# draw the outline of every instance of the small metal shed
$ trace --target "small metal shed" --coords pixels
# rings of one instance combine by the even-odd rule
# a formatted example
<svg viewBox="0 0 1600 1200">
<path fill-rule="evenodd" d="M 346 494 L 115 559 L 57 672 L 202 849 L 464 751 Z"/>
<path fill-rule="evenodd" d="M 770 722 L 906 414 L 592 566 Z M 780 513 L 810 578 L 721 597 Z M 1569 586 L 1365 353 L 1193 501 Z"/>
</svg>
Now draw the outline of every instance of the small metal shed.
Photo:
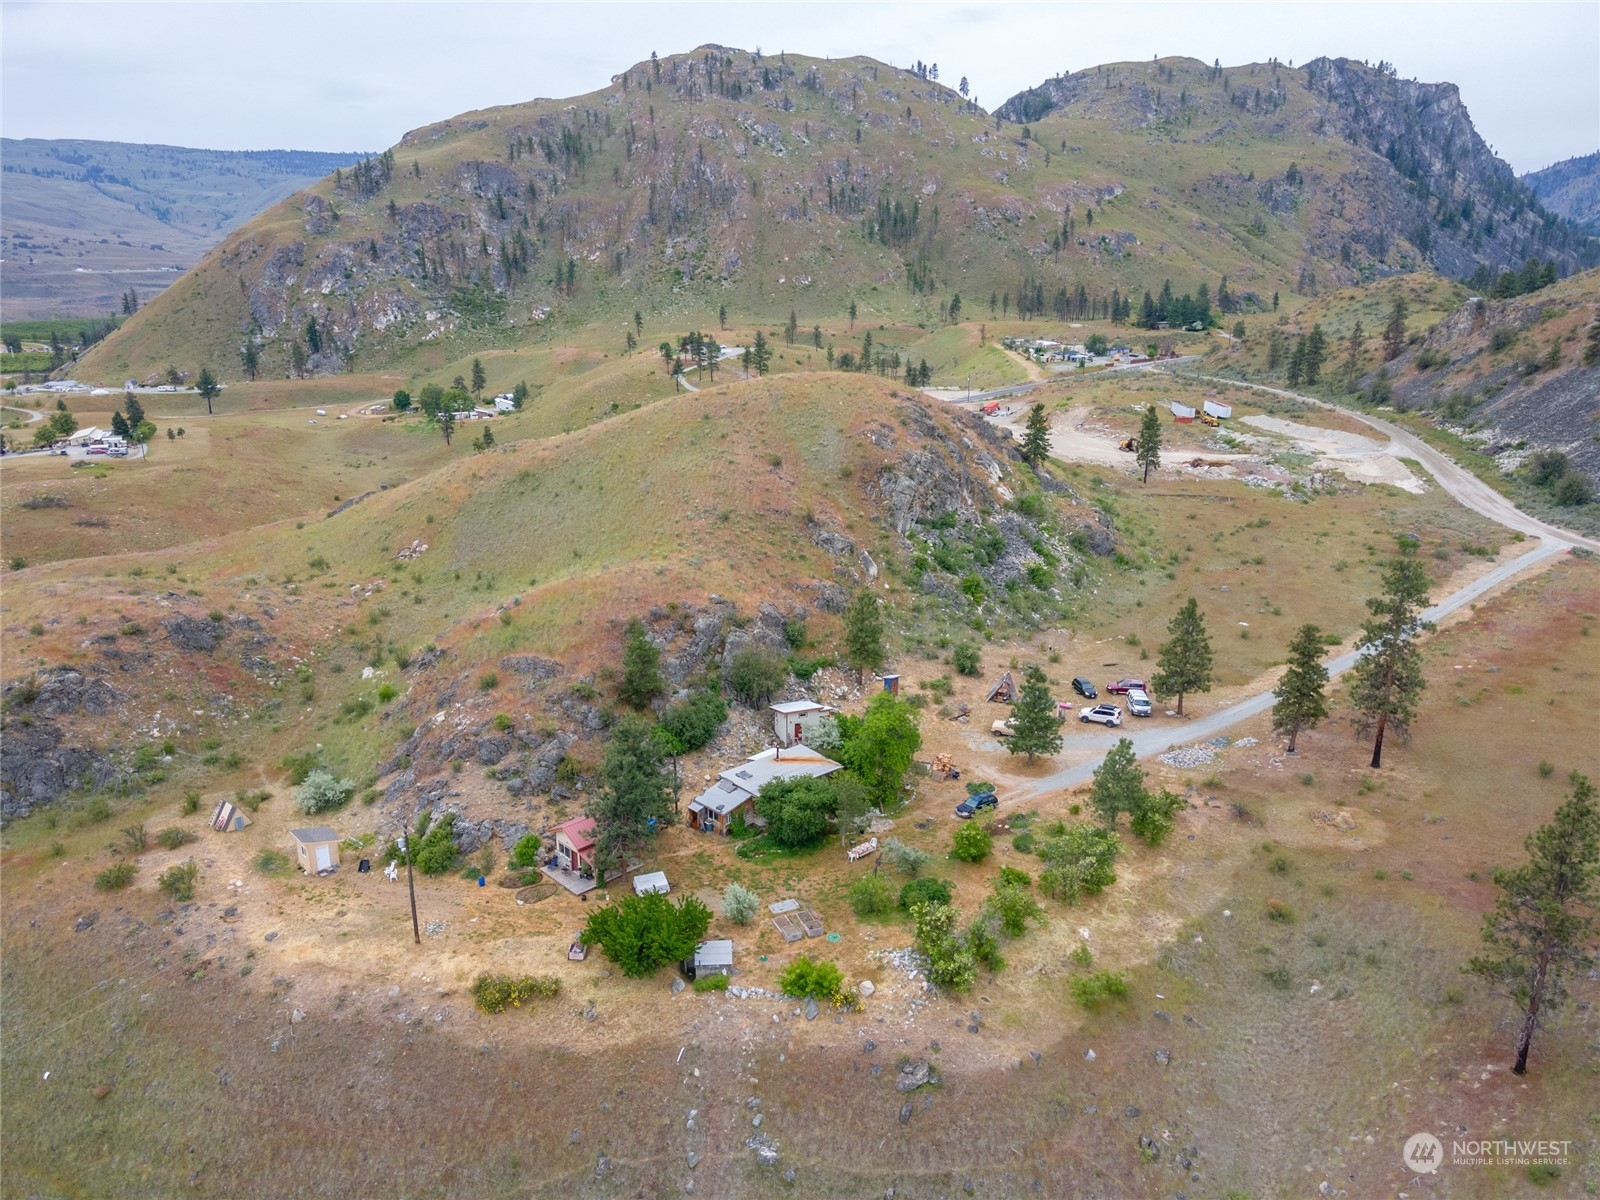
<svg viewBox="0 0 1600 1200">
<path fill-rule="evenodd" d="M 1230 405 L 1208 399 L 1203 402 L 1203 410 L 1205 414 L 1220 419 L 1230 419 L 1233 411 Z"/>
<path fill-rule="evenodd" d="M 699 944 L 692 959 L 685 961 L 682 965 L 683 972 L 689 979 L 695 979 L 703 975 L 724 974 L 731 973 L 733 962 L 733 942 L 729 940 L 709 940 Z"/>
<path fill-rule="evenodd" d="M 1173 400 L 1170 407 L 1174 420 L 1179 423 L 1190 423 L 1194 421 L 1196 414 L 1196 409 Z"/>
<path fill-rule="evenodd" d="M 636 895 L 642 896 L 649 894 L 667 894 L 670 890 L 670 885 L 664 872 L 656 871 L 635 876 L 633 880 L 633 887 Z"/>
</svg>

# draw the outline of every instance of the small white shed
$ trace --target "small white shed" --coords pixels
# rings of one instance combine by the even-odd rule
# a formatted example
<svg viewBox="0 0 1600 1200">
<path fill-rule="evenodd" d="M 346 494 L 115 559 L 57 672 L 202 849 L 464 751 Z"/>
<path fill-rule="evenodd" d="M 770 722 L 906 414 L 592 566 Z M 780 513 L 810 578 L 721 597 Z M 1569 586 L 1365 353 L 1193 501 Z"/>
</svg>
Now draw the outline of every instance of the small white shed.
<svg viewBox="0 0 1600 1200">
<path fill-rule="evenodd" d="M 813 701 L 802 700 L 772 704 L 769 709 L 774 713 L 773 729 L 779 746 L 786 747 L 805 740 L 807 735 L 821 718 L 833 711 L 829 706 Z"/>
<path fill-rule="evenodd" d="M 1203 404 L 1203 410 L 1206 415 L 1214 417 L 1220 420 L 1231 418 L 1232 412 L 1231 406 L 1214 400 L 1206 399 Z"/>
<path fill-rule="evenodd" d="M 649 894 L 667 894 L 670 890 L 670 885 L 664 872 L 656 871 L 635 876 L 633 880 L 633 887 L 636 895 L 642 896 Z"/>
<path fill-rule="evenodd" d="M 1174 420 L 1179 423 L 1190 423 L 1194 421 L 1197 412 L 1194 408 L 1176 401 L 1171 401 L 1170 407 Z"/>
</svg>

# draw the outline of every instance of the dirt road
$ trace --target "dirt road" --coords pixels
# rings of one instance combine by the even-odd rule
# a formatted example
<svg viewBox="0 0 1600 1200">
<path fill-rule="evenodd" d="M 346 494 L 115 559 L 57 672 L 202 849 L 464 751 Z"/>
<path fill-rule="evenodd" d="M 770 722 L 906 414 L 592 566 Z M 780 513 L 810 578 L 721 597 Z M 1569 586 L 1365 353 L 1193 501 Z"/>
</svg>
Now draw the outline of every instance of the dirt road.
<svg viewBox="0 0 1600 1200">
<path fill-rule="evenodd" d="M 1289 391 L 1185 372 L 1188 377 L 1233 386 L 1244 386 L 1342 412 L 1373 428 L 1420 463 L 1444 490 L 1463 505 L 1500 524 L 1538 540 L 1532 549 L 1509 560 L 1455 591 L 1426 611 L 1425 618 L 1435 622 L 1475 601 L 1494 588 L 1533 567 L 1577 547 L 1600 553 L 1600 540 L 1555 527 L 1529 515 L 1447 457 L 1407 431 L 1381 419 Z M 1049 791 L 1074 786 L 1089 781 L 1102 756 L 1121 736 L 1129 736 L 1140 759 L 1213 737 L 1232 726 L 1269 709 L 1275 699 L 1270 689 L 1200 718 L 1177 725 L 1160 724 L 1142 729 L 1134 727 L 1094 736 L 1095 756 L 1040 779 L 1008 795 L 1006 808 Z M 1359 653 L 1353 649 L 1326 663 L 1330 677 L 1336 677 L 1354 665 Z M 1074 747 L 1087 744 L 1080 738 Z"/>
</svg>

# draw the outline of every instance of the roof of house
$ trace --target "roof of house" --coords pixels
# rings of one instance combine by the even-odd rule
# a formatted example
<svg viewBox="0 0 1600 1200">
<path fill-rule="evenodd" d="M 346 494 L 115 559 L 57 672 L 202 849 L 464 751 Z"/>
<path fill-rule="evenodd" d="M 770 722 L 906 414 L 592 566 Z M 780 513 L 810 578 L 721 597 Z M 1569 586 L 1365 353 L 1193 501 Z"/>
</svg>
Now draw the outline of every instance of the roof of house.
<svg viewBox="0 0 1600 1200">
<path fill-rule="evenodd" d="M 595 820 L 591 817 L 582 816 L 573 818 L 554 827 L 552 834 L 564 834 L 569 842 L 579 851 L 587 849 L 595 844 Z"/>
<path fill-rule="evenodd" d="M 769 706 L 771 710 L 777 713 L 787 715 L 808 713 L 820 711 L 828 711 L 829 706 L 818 702 L 806 700 L 799 700 L 773 704 Z"/>
<path fill-rule="evenodd" d="M 774 780 L 802 777 L 821 777 L 841 769 L 841 765 L 803 744 L 781 749 L 771 748 L 752 756 L 743 763 L 721 772 L 718 781 L 709 787 L 690 804 L 691 811 L 708 809 L 720 815 L 725 815 L 752 799 L 762 786 Z"/>
<path fill-rule="evenodd" d="M 731 967 L 733 962 L 733 942 L 729 940 L 709 940 L 699 944 L 695 951 L 694 964 L 697 969 L 724 967 Z"/>
<path fill-rule="evenodd" d="M 293 839 L 302 844 L 311 844 L 341 840 L 338 834 L 329 827 L 324 826 L 290 830 L 290 835 Z"/>
</svg>

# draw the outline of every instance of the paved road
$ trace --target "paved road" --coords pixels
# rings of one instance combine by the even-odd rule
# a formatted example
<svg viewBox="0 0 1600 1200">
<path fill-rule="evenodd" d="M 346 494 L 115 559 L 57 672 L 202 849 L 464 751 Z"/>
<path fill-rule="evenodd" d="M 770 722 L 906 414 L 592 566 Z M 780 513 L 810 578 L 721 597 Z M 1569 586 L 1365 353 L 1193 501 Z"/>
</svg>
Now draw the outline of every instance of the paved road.
<svg viewBox="0 0 1600 1200">
<path fill-rule="evenodd" d="M 1536 565 L 1579 546 L 1600 553 L 1600 541 L 1554 526 L 1527 514 L 1442 453 L 1393 423 L 1309 396 L 1241 381 L 1184 372 L 1185 377 L 1234 386 L 1244 386 L 1346 413 L 1384 435 L 1411 454 L 1454 499 L 1491 520 L 1536 539 L 1534 547 L 1447 596 L 1423 615 L 1434 622 L 1464 607 L 1502 583 Z M 1089 747 L 1103 756 L 1121 735 L 1129 737 L 1139 758 L 1208 739 L 1244 720 L 1269 710 L 1275 699 L 1269 690 L 1199 718 L 1175 725 L 1164 723 L 1137 728 L 1144 723 L 1136 719 L 1122 730 L 1073 740 L 1074 747 Z M 1099 762 L 1099 757 L 1053 773 L 1012 793 L 1007 800 L 1022 801 L 1048 791 L 1070 787 L 1089 781 Z M 1330 678 L 1349 670 L 1358 654 L 1351 650 L 1326 663 Z"/>
</svg>

